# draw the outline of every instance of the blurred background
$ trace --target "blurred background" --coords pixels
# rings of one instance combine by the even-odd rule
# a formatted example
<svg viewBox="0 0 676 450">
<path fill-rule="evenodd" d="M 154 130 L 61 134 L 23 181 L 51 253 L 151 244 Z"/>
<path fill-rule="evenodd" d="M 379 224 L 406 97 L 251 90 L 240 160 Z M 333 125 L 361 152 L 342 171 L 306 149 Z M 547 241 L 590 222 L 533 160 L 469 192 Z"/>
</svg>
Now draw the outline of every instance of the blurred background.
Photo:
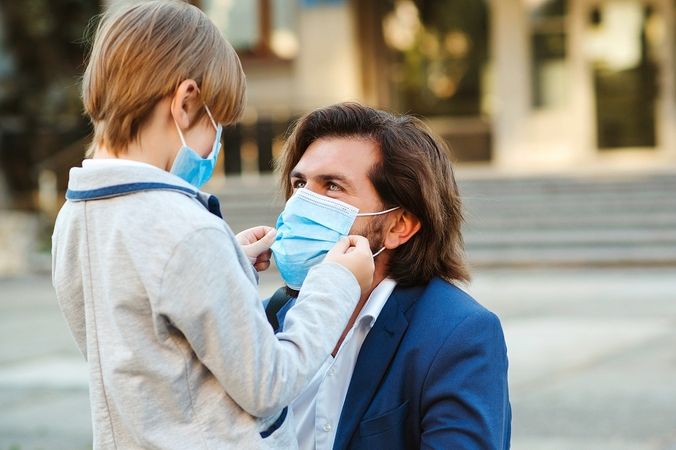
<svg viewBox="0 0 676 450">
<path fill-rule="evenodd" d="M 221 28 L 240 55 L 248 83 L 248 104 L 243 122 L 226 130 L 216 174 L 204 189 L 221 197 L 225 219 L 236 232 L 257 224 L 273 225 L 284 203 L 276 194 L 273 162 L 293 121 L 310 109 L 345 100 L 355 100 L 397 113 L 411 113 L 422 117 L 448 144 L 465 204 L 465 241 L 476 278 L 465 288 L 501 317 L 508 341 L 514 422 L 513 449 L 676 449 L 676 9 L 676 2 L 667 0 L 192 0 Z M 55 215 L 63 202 L 69 168 L 80 165 L 92 129 L 82 113 L 78 84 L 87 51 L 87 26 L 112 0 L 0 0 L 0 450 L 91 448 L 86 366 L 64 324 L 49 281 L 51 234 Z M 261 297 L 268 297 L 282 282 L 274 267 L 261 276 Z"/>
</svg>

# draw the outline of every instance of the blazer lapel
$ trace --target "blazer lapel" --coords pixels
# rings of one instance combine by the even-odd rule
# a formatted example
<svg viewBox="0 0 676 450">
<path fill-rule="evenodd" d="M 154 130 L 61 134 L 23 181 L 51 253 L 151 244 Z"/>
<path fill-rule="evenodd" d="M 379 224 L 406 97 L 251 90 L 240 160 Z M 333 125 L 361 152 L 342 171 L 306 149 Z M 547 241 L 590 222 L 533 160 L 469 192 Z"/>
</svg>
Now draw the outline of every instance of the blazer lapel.
<svg viewBox="0 0 676 450">
<path fill-rule="evenodd" d="M 405 288 L 396 287 L 380 313 L 376 322 L 364 341 L 358 356 L 342 410 L 337 430 L 333 450 L 345 450 L 384 376 L 408 326 L 408 321 L 404 315 L 409 306 L 415 301 L 423 290 L 423 287 Z"/>
</svg>

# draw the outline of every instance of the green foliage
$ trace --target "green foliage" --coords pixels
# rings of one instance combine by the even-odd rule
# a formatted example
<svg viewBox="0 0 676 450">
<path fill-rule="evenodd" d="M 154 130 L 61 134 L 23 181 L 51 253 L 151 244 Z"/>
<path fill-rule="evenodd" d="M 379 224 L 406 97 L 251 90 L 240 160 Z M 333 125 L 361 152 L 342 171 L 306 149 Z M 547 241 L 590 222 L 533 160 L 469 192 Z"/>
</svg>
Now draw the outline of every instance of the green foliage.
<svg viewBox="0 0 676 450">
<path fill-rule="evenodd" d="M 14 73 L 8 74 L 0 82 L 11 89 L 0 89 L 0 116 L 10 115 L 23 117 L 30 121 L 38 119 L 42 122 L 61 121 L 79 117 L 81 113 L 77 80 L 83 69 L 84 52 L 83 33 L 90 19 L 101 11 L 97 0 L 0 0 L 0 13 L 2 21 L 4 51 L 13 61 Z"/>
</svg>

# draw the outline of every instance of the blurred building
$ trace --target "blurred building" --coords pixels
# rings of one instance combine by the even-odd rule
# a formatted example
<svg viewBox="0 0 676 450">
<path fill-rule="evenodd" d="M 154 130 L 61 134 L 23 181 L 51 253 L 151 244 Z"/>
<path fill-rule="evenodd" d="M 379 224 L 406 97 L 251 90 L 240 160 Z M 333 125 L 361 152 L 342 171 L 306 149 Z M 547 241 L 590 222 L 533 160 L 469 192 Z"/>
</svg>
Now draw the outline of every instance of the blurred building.
<svg viewBox="0 0 676 450">
<path fill-rule="evenodd" d="M 674 1 L 664 0 L 204 0 L 198 3 L 222 29 L 239 52 L 248 80 L 249 105 L 243 129 L 232 135 L 236 146 L 242 145 L 242 165 L 255 160 L 256 147 L 262 152 L 258 159 L 267 159 L 266 137 L 283 131 L 289 120 L 310 109 L 342 100 L 355 100 L 396 112 L 412 112 L 426 117 L 436 131 L 450 142 L 455 160 L 486 162 L 502 167 L 556 167 L 623 160 L 632 163 L 676 164 L 676 119 Z M 237 160 L 229 166 L 238 172 Z"/>
<path fill-rule="evenodd" d="M 247 75 L 249 102 L 243 123 L 224 131 L 224 167 L 226 173 L 268 172 L 290 122 L 312 108 L 353 99 L 391 112 L 420 114 L 450 144 L 453 160 L 498 168 L 534 170 L 585 166 L 676 166 L 676 3 L 672 0 L 189 0 L 210 15 L 238 51 Z M 78 77 L 82 72 L 86 41 L 84 28 L 104 5 L 124 0 L 26 0 L 0 3 L 0 274 L 32 266 L 25 249 L 48 249 L 51 221 L 62 201 L 70 167 L 80 164 L 91 133 L 78 96 Z"/>
<path fill-rule="evenodd" d="M 339 101 L 355 100 L 394 112 L 422 115 L 450 144 L 453 160 L 501 167 L 531 169 L 625 162 L 629 164 L 676 165 L 676 62 L 675 3 L 671 0 L 190 0 L 209 15 L 237 49 L 247 75 L 249 104 L 243 124 L 224 131 L 224 166 L 227 173 L 270 171 L 273 158 L 291 121 L 308 110 Z M 0 209 L 54 209 L 54 191 L 64 191 L 69 168 L 80 163 L 91 130 L 81 114 L 77 78 L 83 69 L 83 28 L 102 6 L 124 0 L 60 0 L 56 1 L 30 0 L 26 3 L 0 2 Z"/>
</svg>

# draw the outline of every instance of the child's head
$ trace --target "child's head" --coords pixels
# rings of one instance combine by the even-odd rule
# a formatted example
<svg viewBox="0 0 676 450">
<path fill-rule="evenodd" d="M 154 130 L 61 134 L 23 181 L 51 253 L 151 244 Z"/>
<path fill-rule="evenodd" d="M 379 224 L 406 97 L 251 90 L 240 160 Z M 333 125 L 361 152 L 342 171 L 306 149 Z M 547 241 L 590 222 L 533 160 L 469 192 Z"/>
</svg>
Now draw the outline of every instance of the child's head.
<svg viewBox="0 0 676 450">
<path fill-rule="evenodd" d="M 99 24 L 83 80 L 82 94 L 85 110 L 94 124 L 95 133 L 90 155 L 96 146 L 103 145 L 116 156 L 136 139 L 158 102 L 173 95 L 181 82 L 187 79 L 195 80 L 200 90 L 201 99 L 209 108 L 217 122 L 226 125 L 241 119 L 245 104 L 245 77 L 236 53 L 221 33 L 201 10 L 180 0 L 160 0 L 110 9 L 104 13 Z M 205 114 L 205 108 L 198 108 L 191 123 L 198 123 Z"/>
</svg>

